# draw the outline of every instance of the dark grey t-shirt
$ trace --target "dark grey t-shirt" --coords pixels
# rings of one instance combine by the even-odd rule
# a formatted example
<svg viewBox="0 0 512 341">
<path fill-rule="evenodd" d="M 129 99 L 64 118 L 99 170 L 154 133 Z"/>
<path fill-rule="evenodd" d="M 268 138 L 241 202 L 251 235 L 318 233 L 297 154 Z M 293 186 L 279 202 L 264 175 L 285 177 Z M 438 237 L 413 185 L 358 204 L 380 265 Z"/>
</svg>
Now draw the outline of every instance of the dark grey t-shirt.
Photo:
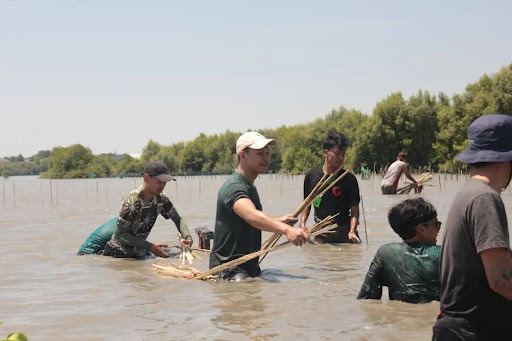
<svg viewBox="0 0 512 341">
<path fill-rule="evenodd" d="M 504 328 L 508 331 L 512 329 L 512 302 L 492 291 L 488 284 L 481 258 L 479 253 L 485 250 L 495 248 L 504 248 L 510 251 L 508 225 L 504 205 L 499 195 L 486 182 L 476 179 L 470 179 L 457 194 L 450 209 L 441 251 L 441 312 L 448 316 L 463 317 L 485 328 Z"/>
</svg>

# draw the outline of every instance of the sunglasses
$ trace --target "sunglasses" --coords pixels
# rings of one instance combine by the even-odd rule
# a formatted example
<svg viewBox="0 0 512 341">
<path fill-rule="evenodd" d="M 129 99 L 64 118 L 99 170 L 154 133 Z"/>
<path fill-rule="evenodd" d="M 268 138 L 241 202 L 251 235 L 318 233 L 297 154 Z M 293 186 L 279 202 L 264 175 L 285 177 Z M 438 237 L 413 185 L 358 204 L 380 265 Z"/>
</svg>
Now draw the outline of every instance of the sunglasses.
<svg viewBox="0 0 512 341">
<path fill-rule="evenodd" d="M 441 227 L 441 221 L 437 221 L 433 222 L 423 222 L 419 224 L 426 226 L 435 224 L 436 226 L 437 231 L 439 231 Z"/>
</svg>

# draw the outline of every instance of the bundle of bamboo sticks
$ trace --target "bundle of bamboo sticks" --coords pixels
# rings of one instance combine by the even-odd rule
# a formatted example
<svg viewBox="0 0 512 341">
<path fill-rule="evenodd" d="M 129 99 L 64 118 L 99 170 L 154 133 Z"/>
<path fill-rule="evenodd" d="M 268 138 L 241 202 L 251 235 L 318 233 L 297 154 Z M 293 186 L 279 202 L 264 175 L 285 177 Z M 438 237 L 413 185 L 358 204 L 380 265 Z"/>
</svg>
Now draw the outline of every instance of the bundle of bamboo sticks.
<svg viewBox="0 0 512 341">
<path fill-rule="evenodd" d="M 179 255 L 179 259 L 180 259 L 182 265 L 184 265 L 187 260 L 189 264 L 193 264 L 193 259 L 198 259 L 200 260 L 201 258 L 197 252 L 193 250 L 188 246 L 184 244 L 180 246 L 181 251 Z"/>
<path fill-rule="evenodd" d="M 429 172 L 425 172 L 418 177 L 417 182 L 418 183 L 410 183 L 403 187 L 397 189 L 397 194 L 409 194 L 410 192 L 413 188 L 417 187 L 418 184 L 423 184 L 429 181 L 433 178 Z"/>
<path fill-rule="evenodd" d="M 167 275 L 174 277 L 188 279 L 193 279 L 202 272 L 194 268 L 176 264 L 166 264 L 160 263 L 162 264 L 153 264 L 151 265 L 161 272 Z M 211 276 L 205 276 L 200 279 L 205 280 L 216 281 L 218 278 L 218 276 L 209 275 Z"/>
<path fill-rule="evenodd" d="M 290 241 L 287 241 L 279 245 L 271 247 L 240 257 L 236 259 L 213 268 L 194 277 L 196 279 L 202 279 L 203 277 L 212 275 L 221 271 L 244 263 L 250 260 L 260 256 L 265 255 L 269 252 L 291 245 Z M 318 235 L 326 233 L 336 228 L 338 224 L 333 223 L 334 219 L 337 215 L 333 216 L 328 216 L 323 220 L 317 223 L 307 231 L 309 238 L 314 237 Z"/>
<path fill-rule="evenodd" d="M 325 173 L 310 193 L 293 214 L 293 217 L 298 217 L 301 212 L 307 207 L 311 205 L 316 199 L 322 196 L 330 189 L 339 181 L 348 174 L 351 170 L 347 170 L 341 175 L 335 179 L 336 175 L 342 170 L 343 163 L 334 173 L 328 176 Z M 282 235 L 278 233 L 275 233 L 265 241 L 262 245 L 262 249 L 272 248 L 277 242 Z M 265 257 L 264 255 L 260 260 L 260 264 Z"/>
<path fill-rule="evenodd" d="M 288 240 L 286 242 L 276 246 L 258 251 L 241 257 L 213 268 L 202 273 L 193 268 L 174 264 L 153 264 L 154 267 L 164 272 L 168 275 L 175 277 L 189 279 L 212 280 L 216 280 L 218 276 L 213 275 L 221 271 L 244 263 L 250 260 L 266 254 L 271 251 L 276 250 L 291 245 Z M 317 223 L 308 230 L 308 237 L 314 237 L 321 234 L 327 233 L 337 227 L 337 224 L 333 222 L 336 215 L 334 216 L 329 216 L 320 222 Z"/>
</svg>

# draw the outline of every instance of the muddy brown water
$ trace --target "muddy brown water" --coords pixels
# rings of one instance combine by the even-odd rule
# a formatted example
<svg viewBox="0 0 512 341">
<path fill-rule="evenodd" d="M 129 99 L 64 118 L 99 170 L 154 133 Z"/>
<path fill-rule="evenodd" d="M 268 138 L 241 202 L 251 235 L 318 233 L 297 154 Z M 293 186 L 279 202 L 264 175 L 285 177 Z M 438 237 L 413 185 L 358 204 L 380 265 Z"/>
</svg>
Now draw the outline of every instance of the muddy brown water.
<svg viewBox="0 0 512 341">
<path fill-rule="evenodd" d="M 279 340 L 298 339 L 375 340 L 428 339 L 439 308 L 438 302 L 420 305 L 389 301 L 385 289 L 382 300 L 355 300 L 370 263 L 378 248 L 383 244 L 399 240 L 387 223 L 386 214 L 391 205 L 414 194 L 403 196 L 381 196 L 379 186 L 380 179 L 359 181 L 364 203 L 369 245 L 366 245 L 363 218 L 359 227 L 363 245 L 308 245 L 304 247 L 291 247 L 268 254 L 262 265 L 263 276 L 240 283 L 217 283 L 175 279 L 158 274 L 151 264 L 177 262 L 177 249 L 170 248 L 174 257 L 167 259 L 126 260 L 100 256 L 75 256 L 77 249 L 97 226 L 117 215 L 122 198 L 132 189 L 139 186 L 141 179 L 42 180 L 35 177 L 13 177 L 0 180 L 0 322 L 0 337 L 16 330 L 26 333 L 31 340 L 167 340 L 177 337 L 198 340 Z M 182 177 L 167 186 L 165 190 L 191 228 L 203 225 L 214 226 L 216 192 L 227 177 Z M 302 176 L 278 177 L 264 174 L 255 181 L 265 211 L 275 216 L 293 212 L 302 200 Z M 436 174 L 431 187 L 426 187 L 422 196 L 436 206 L 440 220 L 445 222 L 452 198 L 465 180 Z M 147 240 L 177 245 L 176 229 L 172 222 L 160 217 Z M 509 218 L 512 197 L 508 188 L 502 195 Z M 192 265 L 200 270 L 207 270 L 209 259 L 207 255 Z M 442 240 L 443 228 L 437 242 Z"/>
</svg>

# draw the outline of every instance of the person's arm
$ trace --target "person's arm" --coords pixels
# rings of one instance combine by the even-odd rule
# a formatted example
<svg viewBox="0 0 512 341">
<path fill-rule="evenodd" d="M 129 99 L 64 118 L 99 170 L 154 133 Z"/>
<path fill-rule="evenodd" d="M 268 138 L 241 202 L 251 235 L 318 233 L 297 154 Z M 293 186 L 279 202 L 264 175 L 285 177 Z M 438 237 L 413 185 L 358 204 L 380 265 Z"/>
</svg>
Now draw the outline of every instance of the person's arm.
<svg viewBox="0 0 512 341">
<path fill-rule="evenodd" d="M 288 214 L 283 216 L 275 218 L 274 219 L 278 221 L 286 224 L 290 226 L 294 226 L 297 223 L 298 219 L 291 214 Z"/>
<path fill-rule="evenodd" d="M 476 250 L 481 257 L 489 287 L 495 292 L 512 301 L 512 259 L 509 252 L 509 243 L 506 230 L 508 230 L 505 207 L 499 194 L 493 192 L 479 195 L 472 200 L 470 208 L 469 222 L 473 228 L 473 233 Z"/>
<path fill-rule="evenodd" d="M 299 227 L 301 228 L 305 227 L 311 210 L 311 205 L 305 207 L 303 211 L 301 212 L 300 219 Z"/>
<path fill-rule="evenodd" d="M 115 238 L 119 240 L 123 243 L 140 249 L 144 249 L 152 253 L 156 256 L 164 258 L 169 258 L 168 254 L 164 252 L 161 248 L 162 244 L 157 245 L 138 238 L 134 235 L 128 230 L 118 225 L 115 234 Z"/>
<path fill-rule="evenodd" d="M 359 212 L 360 194 L 359 187 L 356 178 L 350 173 L 350 181 L 347 185 L 349 190 L 350 218 L 351 216 L 350 223 L 350 230 L 348 234 L 348 238 L 353 242 L 357 244 L 361 244 L 361 240 L 358 237 L 356 232 L 359 222 L 360 210 Z"/>
<path fill-rule="evenodd" d="M 402 171 L 406 176 L 407 178 L 415 183 L 417 182 L 412 176 L 410 173 L 409 169 L 408 169 L 407 165 L 403 165 L 402 170 Z"/>
<path fill-rule="evenodd" d="M 274 233 L 284 234 L 292 244 L 299 246 L 307 242 L 308 236 L 305 230 L 301 229 L 296 229 L 284 223 L 277 220 L 265 213 L 257 209 L 256 208 L 251 200 L 247 198 L 239 198 L 233 205 L 233 209 L 236 214 L 252 226 L 258 229 Z"/>
<path fill-rule="evenodd" d="M 381 299 L 382 295 L 382 286 L 381 273 L 382 267 L 378 251 L 377 254 L 373 260 L 357 297 L 357 299 Z"/>
<path fill-rule="evenodd" d="M 181 244 L 185 244 L 190 247 L 192 246 L 193 240 L 189 230 L 188 226 L 181 216 L 178 213 L 175 207 L 166 195 L 161 195 L 159 199 L 163 201 L 162 209 L 159 213 L 167 219 L 171 219 L 175 224 L 177 229 L 183 238 L 181 241 Z"/>
<path fill-rule="evenodd" d="M 178 215 L 176 218 L 172 218 L 178 230 L 183 238 L 181 242 L 182 244 L 186 244 L 190 247 L 192 246 L 193 240 L 191 235 L 187 224 L 186 223 L 183 219 L 183 218 Z"/>
<path fill-rule="evenodd" d="M 123 243 L 140 249 L 144 249 L 150 251 L 153 244 L 141 239 L 136 237 L 131 231 L 121 224 L 118 223 L 116 230 L 114 234 L 114 237 Z"/>
<path fill-rule="evenodd" d="M 357 244 L 361 244 L 361 240 L 358 238 L 356 233 L 359 220 L 359 207 L 358 205 L 356 206 L 352 206 L 350 209 L 351 218 L 350 221 L 350 230 L 348 234 L 348 238 L 352 241 Z"/>
<path fill-rule="evenodd" d="M 480 254 L 484 267 L 488 283 L 490 287 L 493 291 L 511 301 L 512 301 L 512 259 L 509 251 L 504 248 L 492 248 L 482 251 Z"/>
</svg>

